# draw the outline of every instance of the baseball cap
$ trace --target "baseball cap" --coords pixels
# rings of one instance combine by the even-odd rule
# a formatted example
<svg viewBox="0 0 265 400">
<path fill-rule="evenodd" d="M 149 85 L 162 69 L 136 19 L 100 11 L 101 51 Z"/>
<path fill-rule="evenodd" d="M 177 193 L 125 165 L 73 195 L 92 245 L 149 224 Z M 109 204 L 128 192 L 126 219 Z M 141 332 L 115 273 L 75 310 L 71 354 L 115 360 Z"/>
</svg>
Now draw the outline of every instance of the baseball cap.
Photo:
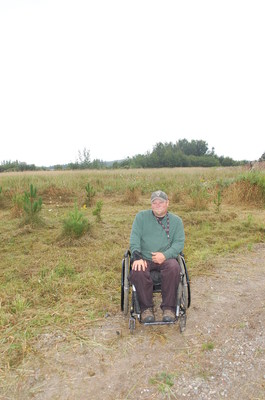
<svg viewBox="0 0 265 400">
<path fill-rule="evenodd" d="M 159 200 L 167 201 L 168 199 L 168 197 L 166 193 L 160 190 L 156 191 L 151 194 L 151 203 L 156 199 L 161 199 Z"/>
</svg>

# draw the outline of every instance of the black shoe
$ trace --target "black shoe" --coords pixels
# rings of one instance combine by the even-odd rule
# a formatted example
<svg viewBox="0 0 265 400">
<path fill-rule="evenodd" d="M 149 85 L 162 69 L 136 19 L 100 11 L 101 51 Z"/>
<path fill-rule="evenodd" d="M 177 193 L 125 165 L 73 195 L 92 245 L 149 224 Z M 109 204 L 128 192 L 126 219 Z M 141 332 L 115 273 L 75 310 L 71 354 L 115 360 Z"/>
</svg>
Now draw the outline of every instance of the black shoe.
<svg viewBox="0 0 265 400">
<path fill-rule="evenodd" d="M 155 321 L 155 319 L 154 314 L 151 308 L 149 308 L 145 310 L 141 313 L 141 322 L 146 323 L 150 323 Z"/>
</svg>

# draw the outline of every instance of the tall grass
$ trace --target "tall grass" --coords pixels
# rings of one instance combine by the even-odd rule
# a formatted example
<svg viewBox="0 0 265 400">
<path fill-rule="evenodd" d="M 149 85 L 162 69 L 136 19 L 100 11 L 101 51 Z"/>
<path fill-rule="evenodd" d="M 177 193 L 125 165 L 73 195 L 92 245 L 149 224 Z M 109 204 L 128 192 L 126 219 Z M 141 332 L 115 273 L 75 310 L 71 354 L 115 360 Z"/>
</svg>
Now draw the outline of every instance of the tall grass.
<svg viewBox="0 0 265 400">
<path fill-rule="evenodd" d="M 209 169 L 179 169 L 116 171 L 92 171 L 20 173 L 0 174 L 1 200 L 0 207 L 0 246 L 1 258 L 0 281 L 0 368 L 16 367 L 31 350 L 39 334 L 56 330 L 81 333 L 106 314 L 119 312 L 121 260 L 129 242 L 130 230 L 135 214 L 139 211 L 150 207 L 150 192 L 159 189 L 165 190 L 169 195 L 171 211 L 176 213 L 183 219 L 186 233 L 185 255 L 192 280 L 198 273 L 208 273 L 215 257 L 233 251 L 251 248 L 253 244 L 264 240 L 264 173 L 254 175 L 244 174 L 239 168 Z M 95 202 L 105 203 L 100 212 L 101 223 L 97 222 L 92 208 L 82 209 L 82 214 L 89 226 L 89 235 L 76 235 L 73 240 L 63 240 L 61 234 L 66 216 L 79 221 L 79 209 L 84 205 L 85 189 L 88 180 L 95 190 Z M 20 224 L 21 214 L 13 209 L 15 203 L 21 208 L 20 198 L 31 183 L 35 186 L 43 200 L 41 213 L 45 223 L 36 229 Z M 222 204 L 217 214 L 215 202 L 218 190 L 222 190 Z M 129 188 L 136 188 L 136 193 L 130 205 L 130 196 L 135 193 Z M 246 184 L 252 196 L 245 194 Z M 76 203 L 76 219 L 73 209 Z"/>
</svg>

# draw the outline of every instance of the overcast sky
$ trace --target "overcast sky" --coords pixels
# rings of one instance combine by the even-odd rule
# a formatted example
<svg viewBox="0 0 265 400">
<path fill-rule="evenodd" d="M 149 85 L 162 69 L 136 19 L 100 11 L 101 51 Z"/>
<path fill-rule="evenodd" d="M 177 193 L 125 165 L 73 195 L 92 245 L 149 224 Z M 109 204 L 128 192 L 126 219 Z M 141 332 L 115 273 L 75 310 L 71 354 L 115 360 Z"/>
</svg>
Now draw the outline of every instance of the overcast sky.
<svg viewBox="0 0 265 400">
<path fill-rule="evenodd" d="M 229 156 L 236 160 L 254 160 L 259 158 L 265 149 L 265 0 L 259 0 L 197 0 L 151 1 L 101 0 L 0 0 L 0 160 L 18 160 L 40 166 L 73 162 L 77 159 L 78 150 L 90 149 L 91 159 L 112 160 L 149 152 L 157 142 L 175 142 L 182 138 L 207 141 L 210 150 L 213 146 L 217 155 Z"/>
</svg>

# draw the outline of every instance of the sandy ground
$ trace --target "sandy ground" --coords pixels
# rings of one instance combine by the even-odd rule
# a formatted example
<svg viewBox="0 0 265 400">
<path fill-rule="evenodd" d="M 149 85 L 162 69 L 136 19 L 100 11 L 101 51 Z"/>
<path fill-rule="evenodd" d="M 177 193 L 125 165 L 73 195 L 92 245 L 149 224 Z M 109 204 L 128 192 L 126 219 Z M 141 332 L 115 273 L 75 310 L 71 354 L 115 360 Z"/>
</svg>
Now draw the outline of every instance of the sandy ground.
<svg viewBox="0 0 265 400">
<path fill-rule="evenodd" d="M 265 314 L 264 310 L 265 296 L 265 244 L 258 244 L 250 252 L 234 255 L 221 260 L 216 260 L 215 269 L 211 269 L 208 276 L 195 278 L 192 282 L 192 303 L 188 313 L 186 332 L 180 334 L 178 323 L 171 326 L 143 326 L 138 323 L 134 334 L 130 335 L 128 328 L 128 319 L 121 314 L 107 317 L 99 324 L 83 332 L 79 341 L 75 340 L 73 345 L 67 333 L 57 332 L 41 336 L 35 347 L 35 354 L 29 359 L 15 372 L 6 378 L 5 384 L 0 393 L 1 400 L 26 400 L 30 399 L 39 400 L 57 399 L 72 400 L 102 399 L 106 400 L 131 399 L 190 399 L 203 400 L 225 399 L 256 400 L 265 398 L 265 339 L 264 328 Z"/>
</svg>

